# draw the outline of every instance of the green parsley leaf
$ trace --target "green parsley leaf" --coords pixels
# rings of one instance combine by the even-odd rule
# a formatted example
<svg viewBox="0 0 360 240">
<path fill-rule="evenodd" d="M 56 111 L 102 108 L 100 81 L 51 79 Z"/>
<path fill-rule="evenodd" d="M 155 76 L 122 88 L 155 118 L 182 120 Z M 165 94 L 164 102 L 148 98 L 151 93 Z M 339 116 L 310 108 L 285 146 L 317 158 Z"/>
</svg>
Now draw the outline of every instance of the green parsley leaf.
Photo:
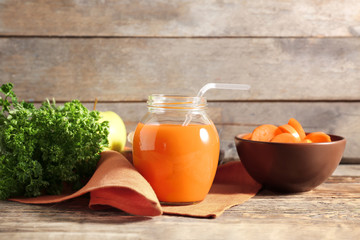
<svg viewBox="0 0 360 240">
<path fill-rule="evenodd" d="M 66 103 L 62 106 L 56 106 L 55 101 L 51 102 L 48 100 L 43 102 L 40 108 L 36 108 L 32 103 L 19 102 L 13 90 L 13 84 L 8 83 L 1 86 L 0 91 L 5 97 L 0 97 L 0 199 L 23 196 L 33 197 L 45 194 L 61 194 L 64 184 L 73 186 L 74 191 L 81 188 L 94 173 L 101 152 L 108 144 L 107 138 L 109 131 L 108 122 L 99 122 L 100 117 L 98 111 L 90 111 L 77 100 Z"/>
</svg>

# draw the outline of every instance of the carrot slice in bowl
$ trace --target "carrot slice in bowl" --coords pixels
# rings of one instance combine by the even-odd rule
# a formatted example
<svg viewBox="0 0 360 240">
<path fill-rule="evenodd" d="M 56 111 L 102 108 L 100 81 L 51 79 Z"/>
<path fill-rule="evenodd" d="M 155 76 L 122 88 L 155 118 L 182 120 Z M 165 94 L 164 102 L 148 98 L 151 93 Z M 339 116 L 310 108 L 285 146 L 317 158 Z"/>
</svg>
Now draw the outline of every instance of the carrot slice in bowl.
<svg viewBox="0 0 360 240">
<path fill-rule="evenodd" d="M 271 141 L 271 142 L 288 143 L 297 143 L 299 142 L 297 138 L 293 135 L 289 133 L 283 133 L 276 135 Z"/>
<path fill-rule="evenodd" d="M 298 133 L 300 137 L 301 141 L 302 140 L 306 137 L 306 134 L 302 126 L 296 119 L 292 118 L 290 118 L 288 122 L 288 124 L 294 128 Z"/>
<path fill-rule="evenodd" d="M 294 128 L 288 124 L 284 124 L 286 125 L 279 126 L 278 129 L 283 133 L 287 133 L 291 134 L 295 138 L 296 142 L 300 142 L 301 140 L 299 133 L 294 129 L 296 128 Z"/>
<path fill-rule="evenodd" d="M 251 140 L 252 134 L 253 133 L 249 133 L 241 137 L 242 139 Z"/>
<path fill-rule="evenodd" d="M 271 140 L 275 135 L 275 130 L 276 132 L 277 128 L 275 125 L 267 124 L 263 124 L 265 125 L 261 125 L 255 128 L 252 133 L 251 140 L 258 141 L 263 141 L 267 142 Z"/>
<path fill-rule="evenodd" d="M 305 139 L 308 139 L 315 143 L 324 142 L 331 142 L 331 140 L 330 136 L 323 132 L 314 132 L 307 134 Z"/>
</svg>

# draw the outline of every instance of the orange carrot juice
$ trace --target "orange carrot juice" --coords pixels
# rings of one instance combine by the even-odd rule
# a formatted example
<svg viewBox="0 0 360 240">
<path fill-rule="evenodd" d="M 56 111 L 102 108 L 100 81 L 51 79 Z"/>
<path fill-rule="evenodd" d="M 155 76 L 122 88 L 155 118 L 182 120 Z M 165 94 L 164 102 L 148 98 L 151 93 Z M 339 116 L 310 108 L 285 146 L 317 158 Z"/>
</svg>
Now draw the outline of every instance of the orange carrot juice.
<svg viewBox="0 0 360 240">
<path fill-rule="evenodd" d="M 217 167 L 219 154 L 219 138 L 216 129 L 214 125 L 202 125 L 190 124 L 186 126 L 171 124 L 146 125 L 139 123 L 134 134 L 133 145 L 133 161 L 136 168 L 152 186 L 158 198 L 161 202 L 170 204 L 172 203 L 176 204 L 198 202 L 204 199 L 209 191 L 213 181 Z"/>
</svg>

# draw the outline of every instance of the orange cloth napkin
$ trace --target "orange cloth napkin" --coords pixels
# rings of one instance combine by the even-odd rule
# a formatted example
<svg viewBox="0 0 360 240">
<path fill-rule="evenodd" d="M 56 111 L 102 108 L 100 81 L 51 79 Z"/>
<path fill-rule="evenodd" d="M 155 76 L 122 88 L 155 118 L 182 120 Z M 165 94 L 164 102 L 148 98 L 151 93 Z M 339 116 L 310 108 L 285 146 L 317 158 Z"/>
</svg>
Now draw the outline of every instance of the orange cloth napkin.
<svg viewBox="0 0 360 240">
<path fill-rule="evenodd" d="M 83 195 L 90 192 L 90 198 L 89 207 L 92 209 L 100 209 L 108 207 L 112 207 L 117 208 L 134 215 L 153 216 L 161 215 L 162 213 L 174 215 L 178 215 L 200 217 L 216 217 L 232 206 L 243 203 L 256 194 L 261 187 L 261 185 L 253 180 L 245 170 L 241 162 L 231 162 L 223 165 L 218 168 L 213 186 L 205 199 L 201 203 L 184 206 L 161 206 L 153 190 L 150 185 L 123 155 L 114 151 L 106 151 L 101 154 L 101 158 L 97 169 L 92 177 L 86 185 L 75 193 L 68 195 L 50 195 L 33 198 L 18 198 L 9 200 L 25 203 L 34 204 L 44 204 L 60 202 Z"/>
</svg>

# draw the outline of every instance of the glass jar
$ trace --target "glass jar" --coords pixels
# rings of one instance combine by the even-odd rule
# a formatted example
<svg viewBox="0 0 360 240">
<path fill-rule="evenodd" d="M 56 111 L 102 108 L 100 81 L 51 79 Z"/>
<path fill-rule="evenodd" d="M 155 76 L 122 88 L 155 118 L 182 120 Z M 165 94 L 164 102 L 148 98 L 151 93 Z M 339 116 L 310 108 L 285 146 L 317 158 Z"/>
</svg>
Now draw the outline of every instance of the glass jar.
<svg viewBox="0 0 360 240">
<path fill-rule="evenodd" d="M 138 124 L 134 134 L 133 143 L 133 162 L 135 167 L 151 185 L 161 203 L 166 204 L 181 205 L 194 203 L 202 201 L 208 193 L 214 179 L 218 163 L 220 143 L 217 131 L 213 123 L 206 114 L 207 102 L 205 97 L 170 96 L 157 94 L 149 96 L 148 101 L 148 112 Z"/>
</svg>

